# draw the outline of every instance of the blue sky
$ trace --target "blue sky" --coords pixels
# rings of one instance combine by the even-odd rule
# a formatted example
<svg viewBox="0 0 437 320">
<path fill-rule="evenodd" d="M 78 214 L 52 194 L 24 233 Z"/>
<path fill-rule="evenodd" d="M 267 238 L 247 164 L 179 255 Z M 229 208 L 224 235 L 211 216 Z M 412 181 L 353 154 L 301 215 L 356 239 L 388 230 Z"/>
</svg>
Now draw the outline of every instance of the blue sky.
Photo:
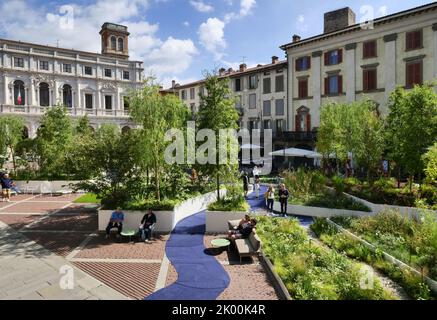
<svg viewBox="0 0 437 320">
<path fill-rule="evenodd" d="M 298 1 L 292 0 L 93 0 L 56 0 L 49 1 L 37 0 L 0 0 L 0 37 L 44 44 L 55 45 L 59 40 L 59 46 L 94 52 L 100 51 L 99 28 L 105 21 L 126 24 L 131 32 L 130 45 L 131 58 L 144 61 L 147 75 L 153 74 L 167 87 L 173 78 L 182 83 L 197 80 L 202 76 L 202 71 L 222 67 L 236 67 L 244 60 L 249 66 L 268 63 L 272 55 L 276 55 L 283 59 L 285 55 L 278 46 L 291 41 L 292 34 L 300 34 L 303 38 L 323 33 L 323 16 L 325 12 L 348 6 L 356 12 L 358 22 L 372 14 L 375 18 L 425 4 L 433 1 L 410 0 L 406 1 L 378 0 L 331 1 L 321 0 Z"/>
</svg>

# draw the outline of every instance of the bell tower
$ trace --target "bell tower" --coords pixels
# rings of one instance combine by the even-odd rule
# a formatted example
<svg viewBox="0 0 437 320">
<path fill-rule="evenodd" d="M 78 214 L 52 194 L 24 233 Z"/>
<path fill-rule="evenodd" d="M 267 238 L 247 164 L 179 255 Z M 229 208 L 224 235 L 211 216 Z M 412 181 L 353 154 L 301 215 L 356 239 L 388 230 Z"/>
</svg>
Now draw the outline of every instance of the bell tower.
<svg viewBox="0 0 437 320">
<path fill-rule="evenodd" d="M 100 32 L 102 44 L 102 54 L 117 58 L 128 59 L 129 57 L 128 43 L 129 33 L 126 26 L 125 26 L 107 22 L 103 24 Z"/>
</svg>

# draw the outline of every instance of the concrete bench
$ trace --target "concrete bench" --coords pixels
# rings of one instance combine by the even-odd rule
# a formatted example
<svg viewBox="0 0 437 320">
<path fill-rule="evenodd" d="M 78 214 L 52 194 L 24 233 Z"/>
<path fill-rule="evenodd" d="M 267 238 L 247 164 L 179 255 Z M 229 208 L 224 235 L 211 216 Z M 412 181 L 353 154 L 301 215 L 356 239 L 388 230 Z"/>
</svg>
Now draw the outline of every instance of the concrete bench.
<svg viewBox="0 0 437 320">
<path fill-rule="evenodd" d="M 247 257 L 258 256 L 260 252 L 261 246 L 261 242 L 258 236 L 253 231 L 249 236 L 248 238 L 244 239 L 239 239 L 235 240 L 235 245 L 239 255 L 241 264 L 243 257 Z"/>
</svg>

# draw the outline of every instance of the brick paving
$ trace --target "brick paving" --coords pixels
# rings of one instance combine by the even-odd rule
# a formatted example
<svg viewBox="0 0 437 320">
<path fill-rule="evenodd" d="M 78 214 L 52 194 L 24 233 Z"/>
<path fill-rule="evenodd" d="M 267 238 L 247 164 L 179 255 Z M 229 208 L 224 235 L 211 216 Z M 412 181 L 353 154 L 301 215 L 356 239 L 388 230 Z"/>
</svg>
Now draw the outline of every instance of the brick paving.
<svg viewBox="0 0 437 320">
<path fill-rule="evenodd" d="M 84 262 L 73 262 L 73 264 L 85 272 L 91 275 L 105 284 L 112 288 L 129 297 L 140 300 L 153 293 L 155 289 L 155 285 L 157 280 L 160 268 L 160 264 L 158 263 L 151 264 L 137 263 L 116 263 Z"/>
<path fill-rule="evenodd" d="M 166 284 L 166 286 L 169 286 L 177 281 L 178 275 L 176 270 L 172 264 L 170 263 L 167 275 Z"/>
<path fill-rule="evenodd" d="M 13 206 L 0 209 L 0 212 L 9 213 L 51 213 L 57 210 L 62 209 L 63 206 L 68 205 L 68 202 L 59 203 L 53 202 L 24 202 L 18 203 L 13 205 Z"/>
<path fill-rule="evenodd" d="M 98 229 L 98 218 L 96 214 L 78 214 L 74 215 L 62 216 L 56 214 L 40 221 L 32 225 L 28 230 L 54 230 L 77 231 L 87 231 L 91 232 Z"/>
<path fill-rule="evenodd" d="M 48 250 L 58 255 L 63 257 L 67 257 L 70 253 L 84 241 L 87 236 L 86 234 L 78 233 L 54 233 L 32 232 L 27 232 L 23 234 L 29 239 L 34 241 Z"/>
<path fill-rule="evenodd" d="M 25 226 L 41 218 L 41 215 L 27 215 L 7 214 L 0 214 L 0 221 L 8 225 L 12 228 L 16 230 L 19 230 Z"/>
<path fill-rule="evenodd" d="M 165 246 L 168 236 L 155 236 L 157 238 L 148 243 L 140 242 L 134 244 L 125 242 L 128 240 L 124 239 L 122 243 L 118 243 L 112 238 L 106 240 L 104 234 L 101 234 L 97 237 L 93 238 L 75 258 L 106 259 L 135 259 L 162 260 L 165 252 Z"/>
</svg>

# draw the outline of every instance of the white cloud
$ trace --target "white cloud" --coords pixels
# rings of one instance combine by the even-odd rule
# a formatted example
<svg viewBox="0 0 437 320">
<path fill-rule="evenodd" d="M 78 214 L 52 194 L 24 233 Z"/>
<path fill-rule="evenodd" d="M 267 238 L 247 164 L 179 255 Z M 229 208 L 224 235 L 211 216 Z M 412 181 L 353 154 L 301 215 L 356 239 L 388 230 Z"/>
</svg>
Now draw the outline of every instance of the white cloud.
<svg viewBox="0 0 437 320">
<path fill-rule="evenodd" d="M 224 31 L 225 23 L 217 18 L 209 18 L 207 21 L 201 24 L 198 31 L 200 42 L 208 51 L 212 52 L 217 60 L 223 56 L 223 50 L 227 47 L 226 41 L 224 37 Z"/>
<path fill-rule="evenodd" d="M 145 66 L 153 67 L 155 72 L 179 72 L 188 68 L 197 50 L 191 40 L 181 40 L 170 38 L 164 41 L 157 36 L 159 25 L 149 23 L 144 19 L 138 20 L 148 8 L 151 0 L 97 0 L 91 4 L 77 5 L 70 6 L 71 10 L 67 12 L 60 11 L 60 7 L 54 7 L 48 11 L 44 11 L 46 7 L 32 7 L 30 2 L 19 0 L 3 0 L 0 4 L 0 11 L 2 15 L 0 22 L 0 28 L 7 37 L 12 39 L 53 46 L 59 41 L 59 47 L 70 48 L 91 52 L 101 52 L 101 44 L 99 32 L 103 22 L 112 22 L 126 25 L 131 34 L 129 38 L 129 51 L 131 59 L 140 60 L 145 60 Z M 166 67 L 156 62 L 157 52 L 163 61 L 171 62 L 170 66 Z M 175 45 L 180 51 L 179 59 L 175 59 L 175 53 L 171 50 Z M 67 18 L 71 24 L 71 28 L 62 27 Z M 150 57 L 151 61 L 146 61 Z"/>
<path fill-rule="evenodd" d="M 306 20 L 304 16 L 305 15 L 300 14 L 297 19 L 296 26 L 297 29 L 302 32 L 306 32 L 308 29 L 308 24 L 306 24 Z"/>
<path fill-rule="evenodd" d="M 190 23 L 188 21 L 184 21 L 183 24 L 183 26 L 188 27 L 190 26 Z"/>
<path fill-rule="evenodd" d="M 239 12 L 233 12 L 226 14 L 225 19 L 226 24 L 232 20 L 235 20 L 243 18 L 251 14 L 253 10 L 256 5 L 256 0 L 240 0 L 240 8 Z"/>
<path fill-rule="evenodd" d="M 204 13 L 206 13 L 214 11 L 214 7 L 212 5 L 204 3 L 203 0 L 190 0 L 190 4 L 198 11 Z"/>
</svg>

